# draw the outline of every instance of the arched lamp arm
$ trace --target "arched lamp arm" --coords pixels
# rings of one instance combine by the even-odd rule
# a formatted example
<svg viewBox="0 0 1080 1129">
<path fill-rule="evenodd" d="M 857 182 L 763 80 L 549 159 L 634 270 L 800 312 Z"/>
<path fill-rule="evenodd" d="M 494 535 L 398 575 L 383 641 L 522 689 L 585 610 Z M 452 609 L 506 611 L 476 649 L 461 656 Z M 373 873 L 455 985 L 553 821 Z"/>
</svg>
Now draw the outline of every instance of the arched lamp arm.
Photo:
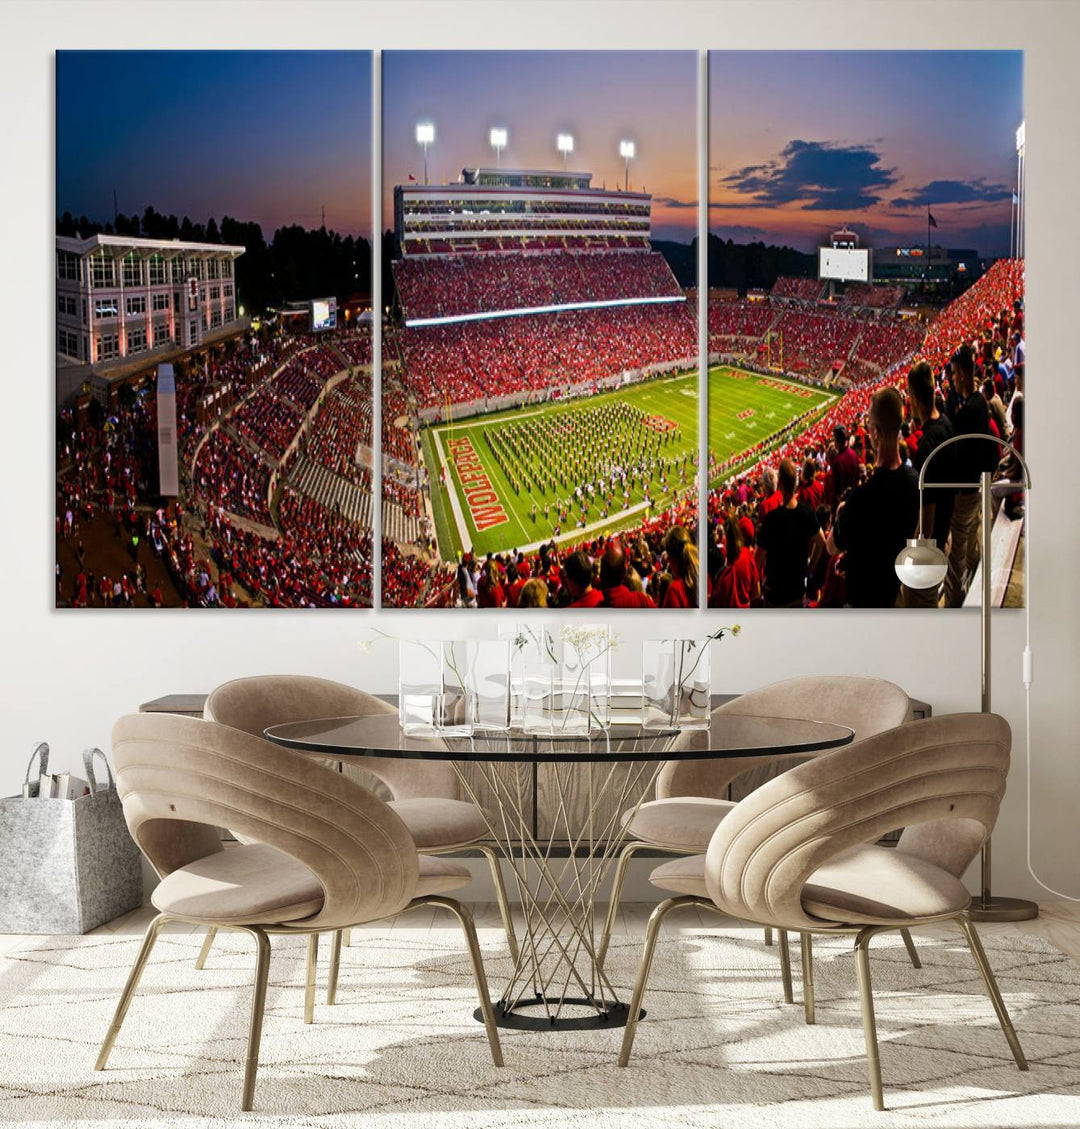
<svg viewBox="0 0 1080 1129">
<path fill-rule="evenodd" d="M 1024 473 L 1023 489 L 1028 490 L 1032 489 L 1030 470 L 1026 461 L 1018 450 L 1008 441 L 989 435 L 978 433 L 965 433 L 960 435 L 955 435 L 936 446 L 930 453 L 920 469 L 918 484 L 920 500 L 919 512 L 918 537 L 922 537 L 923 492 L 927 485 L 931 488 L 978 488 L 981 483 L 925 483 L 927 470 L 936 455 L 945 448 L 968 439 L 983 439 L 1008 449 L 1015 456 Z"/>
</svg>

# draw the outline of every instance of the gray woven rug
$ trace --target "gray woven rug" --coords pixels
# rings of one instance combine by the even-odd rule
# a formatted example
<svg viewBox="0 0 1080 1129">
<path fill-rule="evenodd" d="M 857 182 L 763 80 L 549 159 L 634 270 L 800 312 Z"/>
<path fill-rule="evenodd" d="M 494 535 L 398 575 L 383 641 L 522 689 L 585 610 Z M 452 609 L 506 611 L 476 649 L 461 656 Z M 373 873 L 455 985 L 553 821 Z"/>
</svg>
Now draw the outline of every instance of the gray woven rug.
<svg viewBox="0 0 1080 1129">
<path fill-rule="evenodd" d="M 424 933 L 358 934 L 344 954 L 338 1005 L 319 1005 L 314 1026 L 302 1025 L 303 941 L 276 938 L 254 1114 L 237 1113 L 253 961 L 248 941 L 238 935 L 221 936 L 205 971 L 194 970 L 199 937 L 167 934 L 160 939 L 106 1072 L 95 1075 L 92 1063 L 139 941 L 133 936 L 36 938 L 0 960 L 0 1122 L 27 1125 L 230 1125 L 260 1121 L 288 1126 L 445 1127 L 559 1126 L 640 1129 L 668 1126 L 864 1129 L 869 1126 L 1035 1127 L 1080 1127 L 1080 966 L 1037 938 L 986 931 L 985 943 L 1032 1068 L 1018 1073 L 961 939 L 916 936 L 925 968 L 912 969 L 897 936 L 874 941 L 872 963 L 888 1113 L 871 1111 L 850 941 L 816 940 L 817 1026 L 804 1026 L 801 1007 L 782 1003 L 776 950 L 763 947 L 760 930 L 688 931 L 661 942 L 630 1069 L 615 1065 L 620 1033 L 502 1032 L 506 1068 L 492 1067 L 482 1029 L 470 1016 L 475 1005 L 468 963 L 457 931 L 449 926 Z M 613 948 L 610 966 L 615 983 L 631 984 L 640 944 L 624 941 Z M 505 975 L 499 932 L 481 931 L 493 988 Z"/>
</svg>

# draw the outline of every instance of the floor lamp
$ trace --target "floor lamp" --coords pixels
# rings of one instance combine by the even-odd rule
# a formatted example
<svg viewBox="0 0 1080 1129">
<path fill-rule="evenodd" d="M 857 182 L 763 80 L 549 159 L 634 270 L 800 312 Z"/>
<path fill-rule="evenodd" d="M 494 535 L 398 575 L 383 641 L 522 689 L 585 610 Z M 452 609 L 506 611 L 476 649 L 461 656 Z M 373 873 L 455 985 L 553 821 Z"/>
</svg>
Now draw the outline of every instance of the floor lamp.
<svg viewBox="0 0 1080 1129">
<path fill-rule="evenodd" d="M 918 481 L 920 504 L 918 533 L 896 557 L 895 570 L 901 581 L 911 589 L 934 589 L 947 574 L 947 561 L 945 555 L 932 538 L 923 538 L 922 503 L 924 489 L 979 489 L 981 504 L 981 563 L 982 567 L 981 616 L 981 711 L 991 711 L 991 501 L 993 496 L 1005 496 L 1021 490 L 1031 491 L 1031 478 L 1027 464 L 1015 447 L 1003 440 L 985 434 L 969 433 L 951 437 L 933 449 L 921 468 Z M 934 458 L 945 448 L 968 440 L 990 441 L 1008 449 L 1016 459 L 1023 472 L 1023 482 L 992 482 L 991 471 L 981 472 L 978 482 L 926 482 L 927 471 Z M 991 892 L 991 842 L 988 837 L 981 853 L 981 893 L 971 906 L 970 914 L 974 920 L 994 922 L 1030 920 L 1038 916 L 1038 904 L 1028 900 L 995 896 Z M 1025 591 L 1025 599 L 1030 599 L 1030 591 Z"/>
</svg>

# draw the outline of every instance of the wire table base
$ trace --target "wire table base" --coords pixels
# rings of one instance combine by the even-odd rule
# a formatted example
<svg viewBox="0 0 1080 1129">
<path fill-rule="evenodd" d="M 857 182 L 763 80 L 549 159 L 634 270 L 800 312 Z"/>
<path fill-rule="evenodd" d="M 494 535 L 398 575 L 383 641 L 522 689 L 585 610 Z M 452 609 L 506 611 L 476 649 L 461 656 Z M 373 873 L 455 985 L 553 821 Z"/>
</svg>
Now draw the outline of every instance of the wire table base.
<svg viewBox="0 0 1080 1129">
<path fill-rule="evenodd" d="M 602 924 L 597 921 L 597 898 L 627 838 L 626 828 L 651 792 L 664 760 L 623 762 L 613 746 L 610 761 L 546 762 L 545 774 L 553 793 L 548 824 L 541 832 L 530 811 L 535 761 L 473 762 L 472 782 L 459 761 L 452 762 L 464 793 L 484 813 L 491 839 L 498 843 L 513 875 L 525 920 L 525 932 L 513 970 L 496 1003 L 496 1023 L 505 1028 L 571 1030 L 624 1026 L 629 1014 L 597 955 Z M 493 800 L 494 811 L 486 811 L 475 792 L 476 770 Z M 661 759 L 672 738 L 658 733 L 656 753 Z"/>
</svg>

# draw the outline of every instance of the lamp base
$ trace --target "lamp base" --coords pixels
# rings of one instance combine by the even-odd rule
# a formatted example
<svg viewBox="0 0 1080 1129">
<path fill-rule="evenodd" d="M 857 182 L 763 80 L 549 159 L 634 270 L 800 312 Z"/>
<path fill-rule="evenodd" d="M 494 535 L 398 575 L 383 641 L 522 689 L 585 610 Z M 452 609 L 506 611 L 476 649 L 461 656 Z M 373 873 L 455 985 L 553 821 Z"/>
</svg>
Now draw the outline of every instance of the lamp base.
<svg viewBox="0 0 1080 1129">
<path fill-rule="evenodd" d="M 986 900 L 978 896 L 973 899 L 968 912 L 971 919 L 976 922 L 1015 922 L 1036 919 L 1039 913 L 1038 905 L 1034 902 L 1023 899 L 993 896 Z"/>
</svg>

